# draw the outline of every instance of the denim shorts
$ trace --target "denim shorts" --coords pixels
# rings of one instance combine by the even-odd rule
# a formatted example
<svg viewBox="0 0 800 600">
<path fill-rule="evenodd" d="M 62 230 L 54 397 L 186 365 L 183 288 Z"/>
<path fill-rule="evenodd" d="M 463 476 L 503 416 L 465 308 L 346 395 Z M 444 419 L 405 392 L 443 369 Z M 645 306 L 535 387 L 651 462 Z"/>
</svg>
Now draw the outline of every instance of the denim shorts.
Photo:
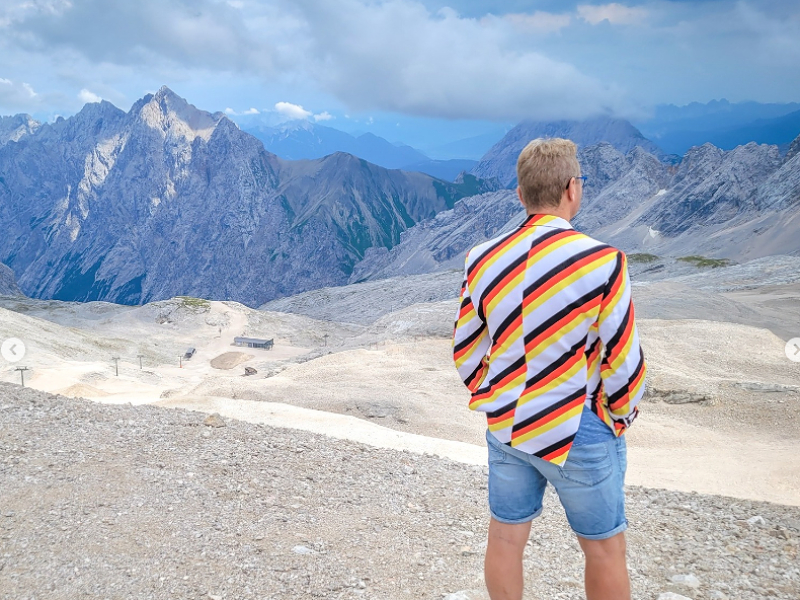
<svg viewBox="0 0 800 600">
<path fill-rule="evenodd" d="M 624 479 L 627 462 L 625 436 L 599 443 L 572 447 L 565 463 L 560 466 L 501 443 L 487 430 L 486 436 L 489 456 L 489 506 L 492 517 L 501 523 L 516 524 L 531 521 L 541 513 L 544 493 L 548 482 L 555 488 L 572 530 L 580 537 L 592 540 L 606 539 L 628 529 L 625 514 Z"/>
</svg>

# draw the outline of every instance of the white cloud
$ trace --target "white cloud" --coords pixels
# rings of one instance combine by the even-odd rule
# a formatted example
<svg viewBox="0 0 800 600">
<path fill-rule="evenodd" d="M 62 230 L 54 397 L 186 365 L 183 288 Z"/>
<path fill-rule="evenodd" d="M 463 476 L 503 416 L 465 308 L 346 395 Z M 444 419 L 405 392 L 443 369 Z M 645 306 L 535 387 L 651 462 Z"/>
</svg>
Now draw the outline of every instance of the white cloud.
<svg viewBox="0 0 800 600">
<path fill-rule="evenodd" d="M 23 83 L 22 85 L 23 89 L 27 92 L 30 98 L 34 98 L 38 96 L 38 95 L 34 90 L 32 86 L 28 83 Z"/>
<path fill-rule="evenodd" d="M 225 114 L 231 115 L 235 115 L 237 114 L 232 108 L 228 107 L 224 109 Z"/>
<path fill-rule="evenodd" d="M 256 115 L 261 114 L 259 110 L 255 108 L 251 108 L 241 113 L 244 115 Z"/>
<path fill-rule="evenodd" d="M 309 111 L 305 110 L 302 106 L 286 102 L 277 102 L 274 107 L 276 111 L 282 116 L 290 120 L 306 119 L 313 114 Z"/>
<path fill-rule="evenodd" d="M 0 78 L 0 84 L 8 85 L 12 85 L 12 81 L 4 78 Z"/>
<path fill-rule="evenodd" d="M 326 121 L 328 121 L 334 119 L 334 116 L 327 112 L 328 111 L 324 111 L 321 113 L 312 115 L 315 122 Z"/>
<path fill-rule="evenodd" d="M 84 103 L 98 103 L 102 101 L 102 98 L 96 94 L 84 88 L 82 89 L 78 95 L 78 98 Z"/>
<path fill-rule="evenodd" d="M 518 28 L 524 31 L 539 33 L 546 33 L 557 32 L 565 28 L 570 25 L 572 18 L 570 14 L 560 14 L 550 13 L 543 11 L 537 11 L 532 14 L 517 13 L 504 15 L 505 19 Z"/>
<path fill-rule="evenodd" d="M 648 15 L 647 9 L 640 7 L 631 7 L 616 3 L 602 5 L 579 5 L 577 8 L 578 16 L 585 21 L 593 25 L 606 21 L 612 24 L 625 25 L 635 25 L 644 23 Z"/>
</svg>

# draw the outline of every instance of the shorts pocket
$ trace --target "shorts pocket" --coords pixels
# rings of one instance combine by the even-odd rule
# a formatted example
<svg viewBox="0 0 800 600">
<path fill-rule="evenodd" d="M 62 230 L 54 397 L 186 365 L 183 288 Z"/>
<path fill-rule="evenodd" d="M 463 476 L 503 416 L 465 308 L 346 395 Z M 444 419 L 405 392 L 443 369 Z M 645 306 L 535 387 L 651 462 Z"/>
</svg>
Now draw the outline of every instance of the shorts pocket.
<svg viewBox="0 0 800 600">
<path fill-rule="evenodd" d="M 505 462 L 507 454 L 503 449 L 497 446 L 500 444 L 487 430 L 486 437 L 488 449 L 488 460 L 490 464 L 497 464 Z"/>
<path fill-rule="evenodd" d="M 614 466 L 607 441 L 602 443 L 578 446 L 571 449 L 566 462 L 560 467 L 561 473 L 565 479 L 587 486 L 593 486 L 603 481 L 612 475 Z"/>
</svg>

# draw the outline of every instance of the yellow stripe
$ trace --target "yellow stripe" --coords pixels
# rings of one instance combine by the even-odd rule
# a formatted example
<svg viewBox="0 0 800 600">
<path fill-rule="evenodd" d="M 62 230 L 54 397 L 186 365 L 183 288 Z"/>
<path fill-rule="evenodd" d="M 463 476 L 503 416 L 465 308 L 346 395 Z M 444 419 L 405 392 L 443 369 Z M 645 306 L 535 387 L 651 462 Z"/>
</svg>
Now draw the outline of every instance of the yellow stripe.
<svg viewBox="0 0 800 600">
<path fill-rule="evenodd" d="M 526 360 L 529 364 L 533 358 L 535 358 L 543 352 L 557 340 L 573 330 L 584 321 L 585 321 L 587 317 L 584 313 L 580 313 L 569 322 L 534 347 L 530 351 L 526 352 Z"/>
<path fill-rule="evenodd" d="M 503 344 L 494 351 L 493 356 L 500 356 L 504 353 L 522 336 L 524 332 L 522 327 L 517 327 L 514 331 L 503 343 Z"/>
<path fill-rule="evenodd" d="M 611 366 L 614 371 L 618 370 L 627 358 L 634 338 L 635 331 L 632 330 L 629 335 L 628 339 L 622 349 L 617 355 L 616 359 L 611 363 Z"/>
<path fill-rule="evenodd" d="M 512 447 L 515 447 L 535 437 L 537 437 L 555 428 L 579 414 L 583 409 L 583 404 L 578 404 L 578 405 L 557 418 L 517 438 L 512 440 Z"/>
<path fill-rule="evenodd" d="M 516 241 L 509 246 L 498 252 L 481 267 L 478 271 L 474 273 L 470 283 L 474 289 L 474 282 L 480 280 L 487 269 L 520 244 L 529 240 L 530 233 L 520 235 L 516 240 Z"/>
<path fill-rule="evenodd" d="M 583 267 L 567 278 L 550 288 L 533 302 L 525 307 L 522 316 L 526 316 L 539 307 L 556 294 L 573 284 L 583 277 L 599 268 L 613 259 L 613 255 L 607 255 L 601 257 L 597 260 L 591 262 Z M 595 310 L 599 313 L 599 305 Z"/>
<path fill-rule="evenodd" d="M 621 275 L 623 280 L 616 293 L 604 310 L 600 312 L 599 319 L 600 323 L 603 323 L 614 309 L 622 297 L 627 286 L 627 278 L 626 273 L 624 270 Z"/>
<path fill-rule="evenodd" d="M 517 406 L 523 405 L 529 401 L 542 395 L 556 388 L 569 380 L 585 366 L 585 360 L 580 360 L 575 365 L 545 386 L 541 388 L 538 388 L 520 397 Z"/>
<path fill-rule="evenodd" d="M 493 402 L 503 393 L 511 389 L 524 383 L 526 379 L 526 373 L 523 372 L 522 374 L 514 379 L 505 386 L 493 390 L 491 395 L 487 398 L 479 401 L 470 402 L 469 408 L 474 410 L 483 405 Z"/>
<path fill-rule="evenodd" d="M 509 282 L 500 293 L 497 294 L 487 306 L 485 314 L 490 314 L 502 300 L 506 297 L 520 285 L 520 283 L 524 281 L 525 273 L 524 268 L 520 273 Z"/>
<path fill-rule="evenodd" d="M 488 429 L 493 432 L 509 427 L 513 426 L 514 416 L 511 417 L 500 422 L 494 424 L 488 425 Z"/>
</svg>

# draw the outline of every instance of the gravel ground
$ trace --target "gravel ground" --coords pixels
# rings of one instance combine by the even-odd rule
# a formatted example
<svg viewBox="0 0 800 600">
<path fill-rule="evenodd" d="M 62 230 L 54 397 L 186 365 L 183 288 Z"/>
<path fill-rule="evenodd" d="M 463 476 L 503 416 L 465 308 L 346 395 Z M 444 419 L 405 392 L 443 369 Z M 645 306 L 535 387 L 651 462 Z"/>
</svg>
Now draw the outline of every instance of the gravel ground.
<svg viewBox="0 0 800 600">
<path fill-rule="evenodd" d="M 0 599 L 144 598 L 239 599 L 291 598 L 438 599 L 482 599 L 482 562 L 487 522 L 485 469 L 421 455 L 384 450 L 298 431 L 275 429 L 242 422 L 214 420 L 194 412 L 150 406 L 106 405 L 60 397 L 0 383 Z M 800 509 L 758 502 L 632 487 L 628 491 L 629 553 L 634 599 L 676 598 L 669 592 L 693 599 L 800 598 Z M 544 517 L 535 521 L 526 555 L 527 597 L 545 600 L 582 598 L 581 555 L 553 494 L 548 492 Z"/>
</svg>

